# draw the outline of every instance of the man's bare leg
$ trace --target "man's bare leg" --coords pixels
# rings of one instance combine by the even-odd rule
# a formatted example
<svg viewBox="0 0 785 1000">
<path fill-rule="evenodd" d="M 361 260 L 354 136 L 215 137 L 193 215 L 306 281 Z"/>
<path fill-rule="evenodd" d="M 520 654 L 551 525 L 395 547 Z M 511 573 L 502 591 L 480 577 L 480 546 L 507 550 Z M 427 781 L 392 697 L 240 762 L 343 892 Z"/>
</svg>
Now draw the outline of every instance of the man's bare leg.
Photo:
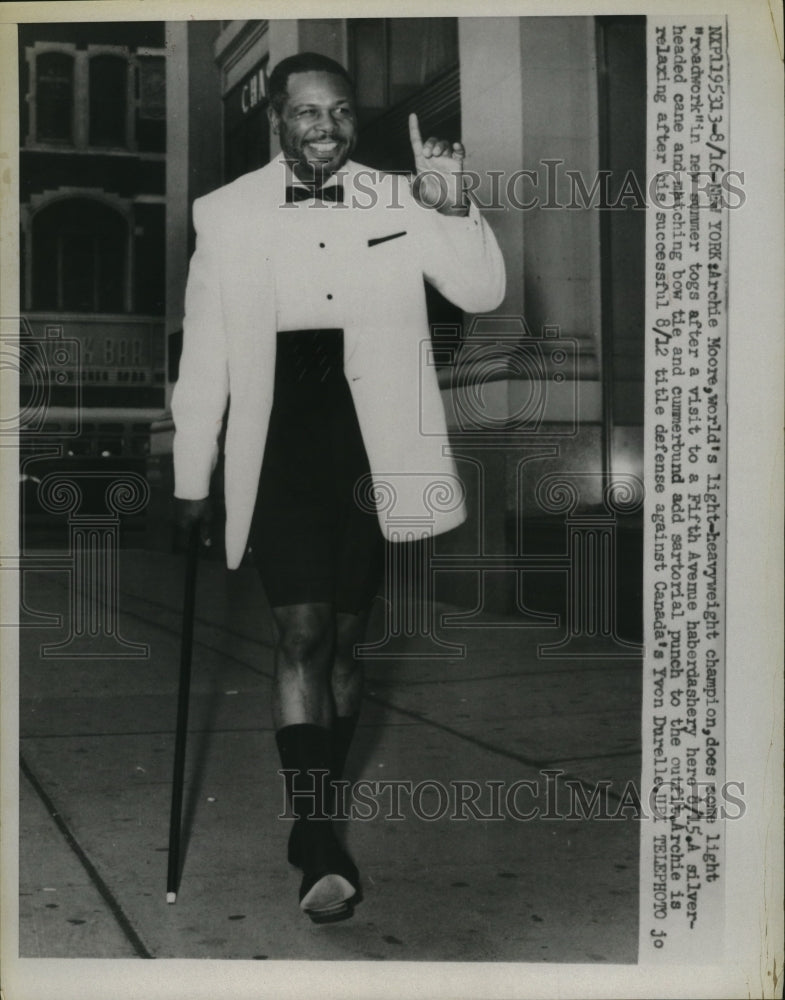
<svg viewBox="0 0 785 1000">
<path fill-rule="evenodd" d="M 335 712 L 332 730 L 332 768 L 334 780 L 343 779 L 346 759 L 358 723 L 363 686 L 363 664 L 355 654 L 355 646 L 363 639 L 370 611 L 370 607 L 360 614 L 338 613 L 336 617 L 336 633 L 335 656 L 331 677 L 331 685 Z"/>
<path fill-rule="evenodd" d="M 335 645 L 335 617 L 331 605 L 326 603 L 307 603 L 273 608 L 272 612 L 276 632 L 275 673 L 273 699 L 273 720 L 276 729 L 295 724 L 310 723 L 330 729 L 332 721 L 332 704 L 330 677 Z"/>
<path fill-rule="evenodd" d="M 345 717 L 359 713 L 363 686 L 363 668 L 361 660 L 354 653 L 355 646 L 363 639 L 369 616 L 370 608 L 360 614 L 336 613 L 335 657 L 331 675 L 331 686 L 336 717 Z"/>
<path fill-rule="evenodd" d="M 286 772 L 287 791 L 296 818 L 289 844 L 289 856 L 292 861 L 294 847 L 303 875 L 300 891 L 300 907 L 316 922 L 339 920 L 351 915 L 359 884 L 357 870 L 336 840 L 330 823 L 326 818 L 330 804 L 325 772 L 332 772 L 332 695 L 330 679 L 335 650 L 335 617 L 330 604 L 301 604 L 272 609 L 276 632 L 276 652 L 273 709 L 276 739 L 283 768 Z"/>
</svg>

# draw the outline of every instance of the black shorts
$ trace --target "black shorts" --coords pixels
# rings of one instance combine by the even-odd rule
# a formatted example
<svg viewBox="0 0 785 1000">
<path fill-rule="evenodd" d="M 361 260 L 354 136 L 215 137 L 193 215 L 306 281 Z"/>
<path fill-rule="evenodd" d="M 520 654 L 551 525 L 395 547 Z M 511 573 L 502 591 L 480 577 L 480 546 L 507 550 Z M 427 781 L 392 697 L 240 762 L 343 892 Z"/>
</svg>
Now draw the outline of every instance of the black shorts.
<svg viewBox="0 0 785 1000">
<path fill-rule="evenodd" d="M 357 480 L 369 474 L 369 464 L 349 388 L 343 370 L 343 330 L 327 329 L 278 333 L 274 396 L 250 537 L 252 555 L 272 607 L 315 602 L 331 603 L 337 611 L 359 613 L 372 601 L 381 580 L 384 566 L 384 542 L 375 511 L 361 508 L 354 499 Z"/>
</svg>

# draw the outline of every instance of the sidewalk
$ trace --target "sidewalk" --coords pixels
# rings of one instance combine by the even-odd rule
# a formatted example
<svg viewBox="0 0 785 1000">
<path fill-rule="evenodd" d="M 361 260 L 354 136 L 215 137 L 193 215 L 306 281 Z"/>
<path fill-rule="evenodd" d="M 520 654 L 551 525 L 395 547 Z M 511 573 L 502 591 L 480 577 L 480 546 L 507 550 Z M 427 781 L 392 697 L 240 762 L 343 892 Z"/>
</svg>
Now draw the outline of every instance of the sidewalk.
<svg viewBox="0 0 785 1000">
<path fill-rule="evenodd" d="M 269 707 L 272 654 L 269 614 L 253 569 L 227 573 L 217 561 L 200 566 L 184 815 L 184 866 L 176 905 L 165 903 L 168 826 L 179 647 L 182 557 L 128 549 L 120 554 L 119 633 L 126 641 L 148 645 L 148 654 L 134 659 L 41 658 L 40 645 L 64 640 L 63 628 L 21 629 L 20 955 L 27 957 L 134 957 L 555 962 L 636 962 L 639 830 L 632 820 L 476 818 L 427 820 L 421 813 L 438 813 L 437 787 L 422 786 L 418 810 L 402 795 L 402 819 L 392 820 L 389 790 L 374 819 L 351 822 L 343 832 L 363 876 L 364 898 L 351 921 L 319 928 L 302 916 L 296 904 L 299 875 L 285 863 L 288 821 L 277 819 L 283 803 Z M 536 646 L 560 639 L 559 630 L 440 627 L 441 640 L 466 646 L 465 655 L 423 659 L 421 640 L 395 639 L 394 658 L 369 660 L 365 702 L 347 778 L 442 783 L 474 780 L 484 791 L 475 806 L 493 816 L 488 782 L 534 781 L 545 790 L 547 768 L 587 783 L 612 780 L 614 794 L 639 776 L 640 666 L 636 659 L 542 659 Z M 27 608 L 69 617 L 67 574 L 36 570 L 25 574 Z M 383 604 L 379 601 L 371 632 L 383 635 Z M 523 812 L 534 802 L 524 789 L 515 802 Z"/>
</svg>

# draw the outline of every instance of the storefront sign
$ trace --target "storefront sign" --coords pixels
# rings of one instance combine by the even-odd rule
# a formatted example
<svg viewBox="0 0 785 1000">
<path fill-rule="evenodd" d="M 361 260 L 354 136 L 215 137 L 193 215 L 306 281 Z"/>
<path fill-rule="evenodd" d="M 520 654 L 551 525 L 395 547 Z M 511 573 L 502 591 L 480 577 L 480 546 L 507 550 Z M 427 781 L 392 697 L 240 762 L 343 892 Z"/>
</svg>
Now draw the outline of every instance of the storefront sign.
<svg viewBox="0 0 785 1000">
<path fill-rule="evenodd" d="M 239 91 L 241 112 L 246 115 L 255 108 L 258 104 L 266 99 L 267 95 L 266 63 L 255 69 L 251 75 L 240 86 Z"/>
</svg>

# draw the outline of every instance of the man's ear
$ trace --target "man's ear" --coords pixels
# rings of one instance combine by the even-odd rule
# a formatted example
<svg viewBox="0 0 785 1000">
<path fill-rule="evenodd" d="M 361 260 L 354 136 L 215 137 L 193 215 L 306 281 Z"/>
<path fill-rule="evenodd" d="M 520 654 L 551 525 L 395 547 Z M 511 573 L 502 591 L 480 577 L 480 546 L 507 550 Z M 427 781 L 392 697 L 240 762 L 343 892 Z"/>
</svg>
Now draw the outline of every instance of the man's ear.
<svg viewBox="0 0 785 1000">
<path fill-rule="evenodd" d="M 267 112 L 270 123 L 274 134 L 279 134 L 280 117 L 279 115 L 272 105 L 268 105 Z"/>
</svg>

